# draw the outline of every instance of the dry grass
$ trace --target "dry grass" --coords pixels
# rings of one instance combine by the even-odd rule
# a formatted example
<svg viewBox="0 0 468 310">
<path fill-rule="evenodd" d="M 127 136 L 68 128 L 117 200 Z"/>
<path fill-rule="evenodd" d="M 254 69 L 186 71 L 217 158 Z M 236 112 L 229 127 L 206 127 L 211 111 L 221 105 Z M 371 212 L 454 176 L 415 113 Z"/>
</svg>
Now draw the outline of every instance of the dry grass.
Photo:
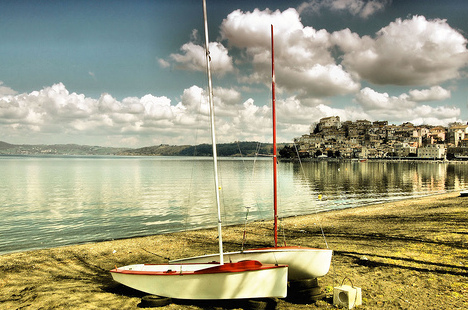
<svg viewBox="0 0 468 310">
<path fill-rule="evenodd" d="M 341 283 L 346 276 L 357 286 L 363 289 L 363 309 L 467 309 L 468 303 L 468 198 L 458 197 L 458 193 L 446 194 L 359 208 L 328 212 L 315 215 L 284 219 L 285 235 L 289 245 L 324 246 L 320 226 L 324 229 L 329 247 L 335 251 L 330 273 L 318 281 L 326 291 Z M 74 246 L 5 255 L 0 256 L 0 309 L 137 309 L 143 294 L 114 283 L 108 271 L 113 267 L 138 262 L 162 263 L 175 258 L 217 252 L 216 230 L 211 229 Z M 272 222 L 256 222 L 248 226 L 248 247 L 271 245 Z M 240 249 L 243 226 L 225 227 L 223 234 L 225 251 Z M 334 309 L 329 293 L 327 298 L 312 305 L 293 304 L 280 299 L 277 309 Z M 195 309 L 220 307 L 224 305 L 210 305 L 191 302 L 172 304 L 160 309 Z"/>
</svg>

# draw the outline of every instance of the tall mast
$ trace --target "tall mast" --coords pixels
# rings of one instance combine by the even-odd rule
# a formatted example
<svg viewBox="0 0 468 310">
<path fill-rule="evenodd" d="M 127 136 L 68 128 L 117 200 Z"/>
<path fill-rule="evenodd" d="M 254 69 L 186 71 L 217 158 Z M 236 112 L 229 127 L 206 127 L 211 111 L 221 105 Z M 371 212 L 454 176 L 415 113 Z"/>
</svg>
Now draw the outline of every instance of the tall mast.
<svg viewBox="0 0 468 310">
<path fill-rule="evenodd" d="M 213 153 L 214 175 L 217 211 L 218 221 L 219 252 L 220 258 L 220 265 L 224 264 L 223 251 L 222 232 L 221 210 L 220 205 L 219 182 L 218 177 L 217 154 L 216 140 L 215 125 L 214 106 L 213 99 L 212 82 L 210 66 L 209 44 L 208 27 L 206 5 L 206 0 L 203 0 L 204 23 L 205 37 L 205 45 L 206 55 L 209 97 L 209 98 L 211 129 L 212 149 Z"/>
<path fill-rule="evenodd" d="M 272 68 L 272 104 L 273 136 L 273 181 L 274 203 L 274 237 L 275 247 L 277 247 L 278 235 L 278 222 L 277 201 L 277 157 L 276 134 L 276 108 L 275 87 L 275 83 L 274 60 L 274 46 L 273 29 L 273 25 L 271 25 L 271 46 Z"/>
</svg>

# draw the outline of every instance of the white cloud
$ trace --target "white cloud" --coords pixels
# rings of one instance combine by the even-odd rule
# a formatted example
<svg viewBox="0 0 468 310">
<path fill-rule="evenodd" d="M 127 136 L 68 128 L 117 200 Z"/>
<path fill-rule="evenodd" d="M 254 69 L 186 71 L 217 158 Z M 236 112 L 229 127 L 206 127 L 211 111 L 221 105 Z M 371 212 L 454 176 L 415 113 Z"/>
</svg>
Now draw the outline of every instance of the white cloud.
<svg viewBox="0 0 468 310">
<path fill-rule="evenodd" d="M 242 104 L 242 108 L 238 110 L 237 115 L 233 117 L 231 126 L 232 126 L 231 130 L 237 134 L 240 138 L 239 140 L 255 141 L 249 137 L 261 138 L 260 141 L 264 141 L 266 133 L 271 135 L 272 122 L 271 121 L 271 110 L 266 106 L 260 106 L 255 105 L 253 99 L 248 99 Z M 225 135 L 229 135 L 229 133 L 225 130 L 223 134 Z"/>
<path fill-rule="evenodd" d="M 177 65 L 175 66 L 179 69 L 206 72 L 206 57 L 205 48 L 192 42 L 184 44 L 181 48 L 182 53 L 178 54 L 171 54 L 170 57 Z M 225 73 L 233 71 L 232 58 L 228 55 L 228 51 L 221 43 L 215 42 L 211 42 L 209 45 L 212 72 L 223 76 Z M 166 61 L 161 64 L 166 66 Z"/>
<path fill-rule="evenodd" d="M 205 52 L 203 47 L 190 42 L 183 45 L 180 49 L 183 52 L 180 54 L 171 54 L 170 57 L 178 64 L 177 67 L 181 69 L 196 71 L 206 70 Z"/>
<path fill-rule="evenodd" d="M 445 89 L 440 86 L 434 86 L 429 89 L 421 90 L 410 90 L 409 93 L 411 100 L 418 101 L 416 102 L 429 101 L 438 101 L 447 99 L 451 97 L 451 93 L 450 91 Z"/>
<path fill-rule="evenodd" d="M 289 97 L 285 99 L 277 101 L 277 110 L 278 132 L 280 132 L 284 140 L 282 141 L 289 141 L 287 137 L 297 137 L 307 133 L 309 133 L 310 125 L 318 121 L 322 118 L 330 116 L 339 116 L 342 121 L 346 120 L 367 119 L 371 117 L 361 108 L 348 107 L 344 108 L 335 108 L 323 103 L 318 103 L 313 106 L 303 104 L 303 100 L 301 100 L 296 97 Z"/>
<path fill-rule="evenodd" d="M 213 71 L 222 74 L 235 71 L 241 84 L 230 84 L 230 88 L 214 87 L 218 142 L 231 142 L 235 140 L 271 141 L 271 108 L 252 99 L 243 100 L 241 89 L 253 93 L 255 88 L 262 84 L 269 88 L 271 82 L 270 25 L 274 23 L 276 75 L 279 141 L 288 141 L 307 132 L 311 124 L 323 117 L 338 115 L 343 120 L 370 119 L 398 123 L 410 121 L 416 124 L 424 123 L 445 125 L 460 119 L 461 109 L 441 105 L 438 101 L 449 99 L 452 92 L 438 85 L 442 82 L 458 78 L 468 62 L 465 38 L 449 26 L 445 20 L 428 20 L 420 16 L 405 20 L 398 20 L 381 29 L 375 36 L 361 36 L 347 29 L 331 33 L 302 25 L 298 10 L 272 11 L 268 10 L 250 12 L 234 11 L 225 18 L 221 26 L 222 43 L 210 43 L 210 47 Z M 182 90 L 176 102 L 163 95 L 146 95 L 142 97 L 129 97 L 119 100 L 106 93 L 95 99 L 71 92 L 61 83 L 29 93 L 20 94 L 0 82 L 0 127 L 3 139 L 15 137 L 7 142 L 17 143 L 26 137 L 46 143 L 56 143 L 43 137 L 65 135 L 61 143 L 86 143 L 88 137 L 93 137 L 93 144 L 120 146 L 135 143 L 139 146 L 164 143 L 179 144 L 209 142 L 209 112 L 206 91 L 196 85 Z M 206 72 L 205 52 L 202 46 L 195 44 L 198 40 L 198 32 L 192 31 L 192 41 L 183 45 L 179 53 L 171 54 L 169 60 L 159 59 L 159 66 Z M 363 17 L 376 12 L 384 2 L 368 1 L 324 1 L 332 10 L 347 10 Z M 361 89 L 361 84 L 423 85 L 394 95 L 367 87 Z M 346 96 L 339 99 L 350 100 L 343 108 L 336 107 L 333 96 Z M 242 66 L 242 70 L 234 69 L 234 65 Z M 397 92 L 402 88 L 392 87 Z"/>
<path fill-rule="evenodd" d="M 438 124 L 442 122 L 447 126 L 448 121 L 442 121 L 444 120 L 454 121 L 458 119 L 460 115 L 460 109 L 453 107 L 446 107 L 440 106 L 435 108 L 427 105 L 421 105 L 414 109 L 413 119 L 421 118 L 425 120 L 429 119 L 434 120 L 432 124 Z M 425 123 L 431 124 L 430 121 Z"/>
<path fill-rule="evenodd" d="M 278 83 L 284 88 L 290 91 L 294 91 L 298 92 L 301 98 L 336 96 L 356 92 L 359 88 L 359 84 L 353 81 L 349 73 L 343 70 L 342 66 L 331 64 L 324 66 L 318 64 L 302 70 L 296 70 L 289 68 L 278 70 L 281 77 L 277 79 Z"/>
<path fill-rule="evenodd" d="M 59 83 L 28 94 L 11 95 L 0 97 L 0 127 L 2 131 L 2 140 L 15 143 L 21 143 L 22 139 L 28 139 L 30 143 L 77 143 L 99 145 L 126 146 L 141 146 L 165 143 L 174 144 L 192 144 L 209 142 L 209 131 L 208 108 L 206 92 L 197 86 L 193 86 L 184 90 L 179 102 L 173 102 L 165 96 L 146 95 L 142 97 L 127 97 L 120 101 L 108 94 L 102 94 L 97 100 L 83 95 L 69 92 L 63 84 Z M 372 120 L 388 120 L 392 122 L 400 122 L 411 121 L 415 123 L 444 124 L 459 120 L 460 109 L 444 106 L 418 105 L 420 101 L 438 100 L 447 95 L 443 88 L 434 87 L 426 90 L 410 90 L 411 95 L 405 94 L 394 96 L 367 88 L 362 89 L 355 102 L 360 105 L 343 108 L 330 107 L 325 101 L 317 100 L 314 105 L 308 105 L 306 101 L 296 96 L 277 99 L 278 141 L 287 141 L 308 132 L 310 124 L 330 115 L 338 115 L 343 120 L 367 119 Z M 240 93 L 233 89 L 218 88 L 214 89 L 216 104 L 216 118 L 218 142 L 231 142 L 235 140 L 255 140 L 265 142 L 271 141 L 271 107 L 267 105 L 257 105 L 253 99 L 248 99 L 242 102 Z"/>
<path fill-rule="evenodd" d="M 361 78 L 376 84 L 411 85 L 432 85 L 460 77 L 460 70 L 468 64 L 468 52 L 466 48 L 467 40 L 458 32 L 449 26 L 445 20 L 428 20 L 423 16 L 415 16 L 411 19 L 404 20 L 398 19 L 380 30 L 374 40 L 367 36 L 360 38 L 346 29 L 332 34 L 333 42 L 344 51 L 343 63 L 347 69 L 355 73 Z"/>
<path fill-rule="evenodd" d="M 205 91 L 196 85 L 184 90 L 178 102 L 173 102 L 165 96 L 146 95 L 142 97 L 129 97 L 119 100 L 108 94 L 102 94 L 97 100 L 83 95 L 69 92 L 61 82 L 31 93 L 0 97 L 0 127 L 2 131 L 2 140 L 19 143 L 25 139 L 32 141 L 27 143 L 77 143 L 99 145 L 126 146 L 140 146 L 164 143 L 175 144 L 196 144 L 210 141 L 207 96 Z M 257 106 L 253 99 L 242 101 L 239 91 L 218 87 L 213 90 L 216 103 L 216 119 L 218 142 L 230 142 L 234 140 L 246 140 L 271 141 L 271 109 L 269 105 Z M 283 129 L 279 134 L 279 141 L 290 141 L 291 137 L 297 135 L 297 130 L 306 130 L 316 114 L 317 109 L 305 106 L 297 98 L 292 105 L 292 99 L 287 102 L 279 101 L 279 109 L 280 113 L 278 127 Z M 138 145 L 128 145 L 135 142 Z"/>
<path fill-rule="evenodd" d="M 140 102 L 144 106 L 145 110 L 145 118 L 147 119 L 158 120 L 173 119 L 175 111 L 173 106 L 171 106 L 171 100 L 164 96 L 160 97 L 156 97 L 152 95 L 146 95 L 141 98 Z"/>
<path fill-rule="evenodd" d="M 312 12 L 317 13 L 322 9 L 327 9 L 336 12 L 346 12 L 352 14 L 350 15 L 359 16 L 363 18 L 367 18 L 372 15 L 383 10 L 393 1 L 389 0 L 313 0 L 308 2 L 301 4 L 298 10 L 302 13 Z"/>
<path fill-rule="evenodd" d="M 369 116 L 370 120 L 387 120 L 390 122 L 400 123 L 409 121 L 417 125 L 422 124 L 443 125 L 447 125 L 451 122 L 458 121 L 461 113 L 460 108 L 445 106 L 438 106 L 434 107 L 427 105 L 418 105 L 419 101 L 442 100 L 447 96 L 446 90 L 438 87 L 434 87 L 428 90 L 416 91 L 412 90 L 409 95 L 404 93 L 398 96 L 391 96 L 387 93 L 380 93 L 370 88 L 366 87 L 356 96 L 356 101 L 360 104 L 362 108 Z"/>
<path fill-rule="evenodd" d="M 181 105 L 187 108 L 189 112 L 198 113 L 205 115 L 209 115 L 209 108 L 208 101 L 204 93 L 203 89 L 199 87 L 194 85 L 189 88 L 184 90 L 181 99 Z"/>
<path fill-rule="evenodd" d="M 247 58 L 246 63 L 253 63 L 253 72 L 239 80 L 245 83 L 261 83 L 269 85 L 271 78 L 271 44 L 270 25 L 274 23 L 275 43 L 275 56 L 276 80 L 279 92 L 285 91 L 306 98 L 319 98 L 334 95 L 342 95 L 357 92 L 360 86 L 342 66 L 336 63 L 331 53 L 332 45 L 330 41 L 330 34 L 325 30 L 316 30 L 311 27 L 304 27 L 300 20 L 298 12 L 294 9 L 289 9 L 282 12 L 278 10 L 273 12 L 267 9 L 263 11 L 257 9 L 252 12 L 244 12 L 237 10 L 228 15 L 221 25 L 221 32 L 222 38 L 228 40 L 228 46 L 234 47 L 244 50 Z"/>
<path fill-rule="evenodd" d="M 19 120 L 25 120 L 29 113 L 29 110 L 27 106 L 20 101 L 13 97 L 4 97 L 0 99 L 0 124 L 15 124 Z"/>
<path fill-rule="evenodd" d="M 359 9 L 358 15 L 364 18 L 367 18 L 372 15 L 378 12 L 383 11 L 386 7 L 388 5 L 393 1 L 390 0 L 370 0 L 372 1 L 367 1 L 360 10 Z"/>
<path fill-rule="evenodd" d="M 11 87 L 3 86 L 4 83 L 1 80 L 0 82 L 0 96 L 15 95 L 17 92 L 10 88 Z"/>
<path fill-rule="evenodd" d="M 241 94 L 237 90 L 230 88 L 230 89 L 219 87 L 215 87 L 213 91 L 214 98 L 214 104 L 216 108 L 216 116 L 233 116 L 237 114 L 237 111 L 241 102 Z"/>
<path fill-rule="evenodd" d="M 368 87 L 366 87 L 360 91 L 360 93 L 356 96 L 356 100 L 360 103 L 363 108 L 368 111 L 393 111 L 408 108 L 415 107 L 415 102 L 408 100 L 409 96 L 405 94 L 398 96 L 391 96 L 387 93 L 380 93 Z"/>
<path fill-rule="evenodd" d="M 159 58 L 157 59 L 160 66 L 160 67 L 165 68 L 166 68 L 170 67 L 170 63 L 167 61 L 163 59 Z"/>
<path fill-rule="evenodd" d="M 296 31 L 302 31 L 304 27 L 300 20 L 298 12 L 294 9 L 290 8 L 282 12 L 278 10 L 274 11 L 267 9 L 263 11 L 256 9 L 252 12 L 243 12 L 240 10 L 236 10 L 229 14 L 223 21 L 221 25 L 221 31 L 222 39 L 227 39 L 230 46 L 249 49 L 261 48 L 269 50 L 271 41 L 270 34 L 270 25 L 274 24 L 276 34 L 290 34 Z"/>
<path fill-rule="evenodd" d="M 74 141 L 92 136 L 103 142 L 109 135 L 115 139 L 133 134 L 138 135 L 141 143 L 149 138 L 144 136 L 155 131 L 155 127 L 168 128 L 178 127 L 176 131 L 183 136 L 191 129 L 178 126 L 183 120 L 186 109 L 179 105 L 172 105 L 170 100 L 165 96 L 158 97 L 150 95 L 146 95 L 141 98 L 132 97 L 126 98 L 121 101 L 114 98 L 109 94 L 102 94 L 99 99 L 88 98 L 82 94 L 70 93 L 63 84 L 59 83 L 28 94 L 20 94 L 0 97 L 0 121 L 3 136 L 34 138 L 32 132 L 36 135 L 35 140 L 41 141 L 40 136 L 49 133 L 72 136 Z M 62 143 L 69 143 L 72 141 L 62 141 Z M 167 137 L 161 137 L 163 141 Z M 52 143 L 52 140 L 45 143 Z"/>
<path fill-rule="evenodd" d="M 294 9 L 271 11 L 267 9 L 263 11 L 256 9 L 252 12 L 244 12 L 237 10 L 228 15 L 221 25 L 221 38 L 228 41 L 228 46 L 246 52 L 240 54 L 246 57 L 240 62 L 254 65 L 250 71 L 243 72 L 244 76 L 239 79 L 243 83 L 258 83 L 269 84 L 269 74 L 271 58 L 270 23 L 275 26 L 275 51 L 276 79 L 279 92 L 285 91 L 309 98 L 316 98 L 356 93 L 360 87 L 360 79 L 376 84 L 407 85 L 433 85 L 460 77 L 460 72 L 468 63 L 467 40 L 458 32 L 449 26 L 446 20 L 427 20 L 422 15 L 405 20 L 398 19 L 376 33 L 375 37 L 361 36 L 346 29 L 329 34 L 326 30 L 318 30 L 302 25 L 298 12 Z M 384 2 L 342 1 L 324 1 L 332 7 L 341 8 L 356 6 L 362 8 L 373 6 Z M 342 55 L 336 54 L 335 46 L 340 48 Z"/>
</svg>

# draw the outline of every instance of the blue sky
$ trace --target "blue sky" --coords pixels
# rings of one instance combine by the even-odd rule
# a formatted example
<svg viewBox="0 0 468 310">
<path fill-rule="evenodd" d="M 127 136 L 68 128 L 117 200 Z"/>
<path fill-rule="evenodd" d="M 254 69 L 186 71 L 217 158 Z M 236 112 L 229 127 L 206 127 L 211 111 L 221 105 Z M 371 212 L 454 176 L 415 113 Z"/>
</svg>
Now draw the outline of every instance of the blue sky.
<svg viewBox="0 0 468 310">
<path fill-rule="evenodd" d="M 338 115 L 343 120 L 386 120 L 397 125 L 409 121 L 415 124 L 447 125 L 451 122 L 468 122 L 467 26 L 468 1 L 405 0 L 207 1 L 208 13 L 218 142 L 247 141 L 271 142 L 270 23 L 275 26 L 275 44 L 278 118 L 278 140 L 286 142 L 308 132 L 310 125 L 323 117 Z M 161 144 L 195 144 L 209 141 L 207 119 L 205 62 L 203 52 L 203 25 L 201 0 L 143 1 L 18 1 L 2 1 L 0 18 L 0 141 L 22 144 L 43 144 L 66 143 L 136 147 Z"/>
</svg>

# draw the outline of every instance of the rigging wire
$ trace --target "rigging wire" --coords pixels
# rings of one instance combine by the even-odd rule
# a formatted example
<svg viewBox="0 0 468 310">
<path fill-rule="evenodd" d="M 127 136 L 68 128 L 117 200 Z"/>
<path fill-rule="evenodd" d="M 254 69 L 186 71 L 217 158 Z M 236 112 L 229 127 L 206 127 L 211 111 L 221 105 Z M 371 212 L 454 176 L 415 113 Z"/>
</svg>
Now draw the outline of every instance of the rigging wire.
<svg viewBox="0 0 468 310">
<path fill-rule="evenodd" d="M 188 191 L 187 203 L 185 208 L 184 217 L 184 225 L 183 230 L 186 234 L 188 232 L 189 220 L 189 206 L 193 204 L 193 195 L 192 197 L 193 188 L 194 172 L 195 170 L 196 160 L 192 160 L 192 166 L 190 174 L 190 179 Z M 193 152 L 193 156 L 197 156 L 197 147 L 199 139 L 200 122 L 197 122 L 200 120 L 199 116 L 201 115 L 202 103 L 203 105 L 202 97 L 200 97 L 199 102 L 198 108 L 198 112 L 196 115 L 195 121 L 198 125 L 195 130 L 195 143 Z M 183 246 L 182 253 L 186 253 L 185 252 L 187 246 L 186 242 L 183 242 L 182 245 Z"/>
<path fill-rule="evenodd" d="M 244 250 L 244 246 L 246 241 L 246 229 L 248 216 L 250 207 L 246 207 L 247 210 L 244 223 L 244 228 L 242 244 L 241 248 L 241 252 L 245 251 Z"/>
<path fill-rule="evenodd" d="M 198 151 L 197 146 L 200 142 L 200 132 L 207 130 L 205 129 L 202 130 L 202 125 L 203 118 L 201 117 L 203 114 L 202 109 L 203 111 L 204 99 L 205 97 L 202 93 L 199 98 L 199 104 L 198 102 L 197 112 L 195 115 L 195 121 L 196 127 L 194 131 L 195 141 L 194 143 L 193 154 L 194 157 L 198 156 Z M 196 169 L 197 161 L 193 160 L 190 176 L 190 182 L 188 190 L 187 205 L 185 209 L 184 216 L 184 224 L 183 231 L 186 232 L 189 230 L 189 207 L 187 206 L 193 205 L 193 188 L 194 182 L 193 182 Z M 209 92 L 208 88 L 208 84 L 207 80 L 203 80 L 202 84 L 202 88 L 207 93 Z M 183 252 L 185 252 L 187 245 L 184 241 L 183 246 Z M 205 124 L 203 127 L 204 129 L 206 125 Z"/>
<path fill-rule="evenodd" d="M 301 170 L 305 178 L 305 176 L 306 176 L 304 167 L 300 158 L 296 143 L 294 142 L 293 144 L 300 164 Z M 337 277 L 334 262 L 334 260 L 331 260 L 331 267 L 333 271 L 333 277 L 332 275 L 333 283 L 335 283 L 337 282 Z M 321 233 L 327 249 L 329 249 L 328 243 L 325 236 L 322 224 L 322 223 L 321 219 L 319 222 Z M 322 195 L 320 193 L 319 198 L 320 199 L 321 199 Z M 317 208 L 315 214 L 317 214 L 318 213 Z"/>
<path fill-rule="evenodd" d="M 140 248 L 144 251 L 146 251 L 146 252 L 156 256 L 162 258 L 166 260 L 171 260 L 171 258 L 161 255 L 158 254 L 147 250 L 144 248 Z"/>
<path fill-rule="evenodd" d="M 252 182 L 251 180 L 252 184 L 255 177 L 256 174 L 257 160 L 259 157 L 261 149 L 261 144 L 262 143 L 258 142 L 257 143 L 255 154 L 254 161 L 252 169 L 252 178 L 251 176 Z M 259 205 L 258 199 L 256 199 L 255 202 L 257 209 L 257 210 L 260 214 L 260 218 L 264 218 L 264 211 Z M 258 198 L 258 195 L 255 197 Z"/>
<path fill-rule="evenodd" d="M 282 237 L 284 246 L 287 246 L 287 242 L 286 238 L 285 229 L 284 218 L 278 215 L 279 223 L 279 229 L 281 232 Z M 278 205 L 282 206 L 282 199 L 281 195 L 277 195 L 278 203 Z M 279 191 L 282 185 L 280 181 L 277 186 L 279 187 L 277 189 L 279 193 Z M 276 159 L 277 161 L 279 160 L 277 159 Z"/>
<path fill-rule="evenodd" d="M 301 169 L 302 173 L 303 173 L 304 177 L 306 176 L 304 167 L 303 166 L 302 162 L 300 158 L 296 143 L 294 142 L 293 144 L 296 152 Z M 323 228 L 322 223 L 323 222 L 319 221 L 321 233 L 327 249 L 329 249 L 328 243 L 325 236 Z M 316 215 L 318 212 L 316 208 L 315 213 Z"/>
<path fill-rule="evenodd" d="M 243 239 L 242 240 L 241 253 L 243 250 L 247 240 L 247 226 L 249 214 L 250 212 L 251 206 L 245 206 L 246 211 L 246 215 L 244 221 Z M 261 143 L 257 142 L 254 159 L 253 161 L 252 172 L 250 181 L 251 185 L 252 186 L 255 175 L 256 170 L 256 165 L 259 152 L 261 147 Z M 244 166 L 244 168 L 247 173 L 247 167 L 245 159 L 244 161 L 244 156 L 242 153 L 239 143 L 237 142 L 239 150 L 240 155 L 241 155 Z M 262 213 L 262 211 L 258 204 L 258 200 L 255 200 L 255 205 L 257 210 L 261 213 Z"/>
</svg>

